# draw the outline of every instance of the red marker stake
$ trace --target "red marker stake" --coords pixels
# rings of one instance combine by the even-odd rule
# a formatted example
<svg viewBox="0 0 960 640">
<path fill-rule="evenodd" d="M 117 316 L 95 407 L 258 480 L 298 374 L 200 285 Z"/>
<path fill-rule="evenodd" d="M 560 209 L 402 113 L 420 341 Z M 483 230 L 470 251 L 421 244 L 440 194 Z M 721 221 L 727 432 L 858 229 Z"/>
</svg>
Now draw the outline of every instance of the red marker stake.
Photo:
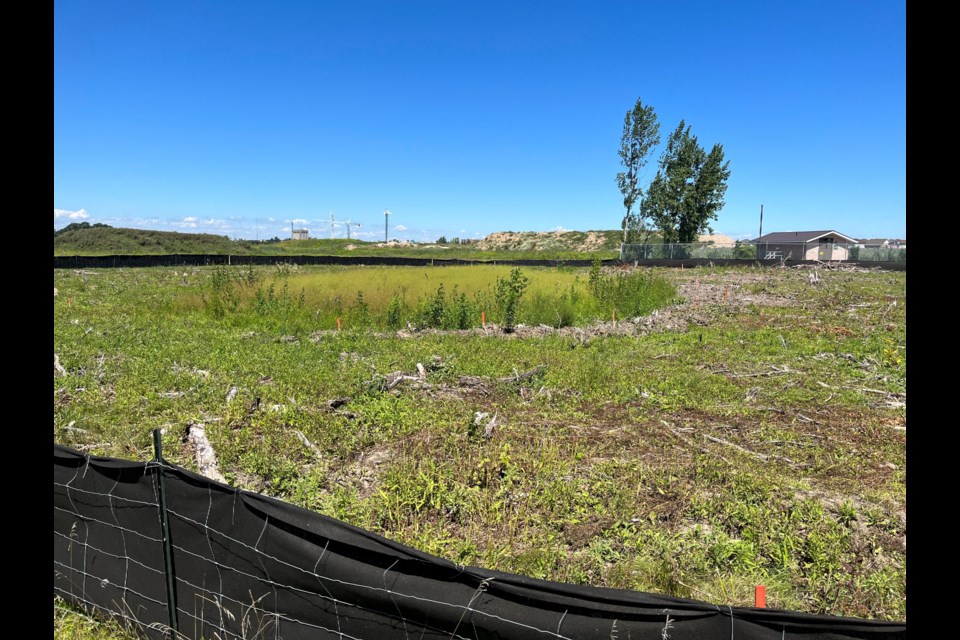
<svg viewBox="0 0 960 640">
<path fill-rule="evenodd" d="M 483 311 L 481 311 L 481 322 L 483 327 L 485 328 L 485 312 Z"/>
<path fill-rule="evenodd" d="M 766 594 L 765 585 L 757 585 L 755 591 L 755 606 L 758 608 L 766 608 Z"/>
<path fill-rule="evenodd" d="M 341 319 L 339 316 L 337 319 L 337 330 L 340 331 L 341 327 Z"/>
</svg>

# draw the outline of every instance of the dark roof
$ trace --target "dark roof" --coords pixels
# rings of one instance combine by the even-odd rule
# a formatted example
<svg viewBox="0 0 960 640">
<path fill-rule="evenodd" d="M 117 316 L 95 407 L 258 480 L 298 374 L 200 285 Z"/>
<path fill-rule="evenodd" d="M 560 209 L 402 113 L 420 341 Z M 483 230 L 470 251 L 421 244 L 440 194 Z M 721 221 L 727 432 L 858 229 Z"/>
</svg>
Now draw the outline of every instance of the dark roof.
<svg viewBox="0 0 960 640">
<path fill-rule="evenodd" d="M 872 244 L 881 245 L 886 242 L 892 245 L 895 244 L 904 244 L 907 242 L 903 239 L 881 238 L 865 238 L 863 239 L 858 239 L 858 243 L 865 244 Z"/>
<path fill-rule="evenodd" d="M 763 235 L 749 242 L 754 243 L 801 243 L 813 241 L 823 236 L 830 235 L 837 236 L 841 239 L 852 243 L 857 241 L 853 238 L 833 230 L 820 230 L 818 231 L 776 232 Z"/>
</svg>

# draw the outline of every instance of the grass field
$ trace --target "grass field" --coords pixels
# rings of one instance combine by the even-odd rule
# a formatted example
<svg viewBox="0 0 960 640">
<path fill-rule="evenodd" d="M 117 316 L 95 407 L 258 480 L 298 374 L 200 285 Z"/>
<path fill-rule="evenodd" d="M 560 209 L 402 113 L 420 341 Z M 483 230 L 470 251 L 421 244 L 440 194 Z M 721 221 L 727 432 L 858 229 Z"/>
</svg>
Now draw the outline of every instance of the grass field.
<svg viewBox="0 0 960 640">
<path fill-rule="evenodd" d="M 195 470 L 194 452 L 181 439 L 188 424 L 203 423 L 229 482 L 315 510 L 460 563 L 562 581 L 687 596 L 723 605 L 752 605 L 754 584 L 767 584 L 768 607 L 894 620 L 905 620 L 906 273 L 821 269 L 816 283 L 810 269 L 712 268 L 591 274 L 591 270 L 526 269 L 513 333 L 503 334 L 505 297 L 497 298 L 497 282 L 513 277 L 509 268 L 233 268 L 55 271 L 54 349 L 62 369 L 54 374 L 54 435 L 56 442 L 98 454 L 141 460 L 152 457 L 151 430 L 163 427 L 165 457 Z M 447 320 L 454 288 L 470 305 L 470 323 L 463 329 Z M 441 281 L 445 312 L 436 326 L 426 320 Z M 645 302 L 612 322 L 612 307 L 639 295 Z M 478 306 L 489 304 L 488 327 L 479 327 Z M 399 326 L 390 314 L 393 299 L 402 299 Z"/>
</svg>

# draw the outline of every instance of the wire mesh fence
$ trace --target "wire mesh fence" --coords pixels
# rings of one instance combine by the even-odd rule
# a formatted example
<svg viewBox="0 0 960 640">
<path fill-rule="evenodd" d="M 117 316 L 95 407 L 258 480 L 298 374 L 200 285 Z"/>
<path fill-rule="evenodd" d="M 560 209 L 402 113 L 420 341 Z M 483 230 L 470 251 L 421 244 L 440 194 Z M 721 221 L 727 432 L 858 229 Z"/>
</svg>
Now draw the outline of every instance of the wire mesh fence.
<svg viewBox="0 0 960 640">
<path fill-rule="evenodd" d="M 726 260 L 730 259 L 771 261 L 778 260 L 803 260 L 881 262 L 906 262 L 906 247 L 887 246 L 869 247 L 853 244 L 832 244 L 826 247 L 819 243 L 729 243 L 697 242 L 690 243 L 621 244 L 620 261 L 698 259 Z"/>
<path fill-rule="evenodd" d="M 267 497 L 235 489 L 157 459 L 144 463 L 95 457 L 54 445 L 54 590 L 65 602 L 118 619 L 147 637 L 208 638 L 243 640 L 258 638 L 335 638 L 349 640 L 395 638 L 477 639 L 484 638 L 680 638 L 782 640 L 786 638 L 906 638 L 906 624 L 727 606 L 637 592 L 569 585 L 454 564 L 328 517 Z"/>
</svg>

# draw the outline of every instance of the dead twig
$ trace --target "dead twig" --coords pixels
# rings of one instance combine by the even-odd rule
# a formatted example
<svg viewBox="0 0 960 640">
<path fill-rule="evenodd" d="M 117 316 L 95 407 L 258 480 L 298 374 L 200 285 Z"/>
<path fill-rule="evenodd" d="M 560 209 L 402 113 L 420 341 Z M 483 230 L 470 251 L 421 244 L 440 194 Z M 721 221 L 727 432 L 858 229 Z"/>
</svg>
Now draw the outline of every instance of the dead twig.
<svg viewBox="0 0 960 640">
<path fill-rule="evenodd" d="M 322 451 L 315 445 L 299 430 L 294 430 L 295 434 L 305 446 L 313 452 L 317 458 L 322 458 Z"/>
<path fill-rule="evenodd" d="M 726 440 L 712 436 L 708 434 L 701 434 L 705 439 L 730 447 L 745 454 L 753 456 L 763 460 L 769 459 L 768 455 L 751 451 Z"/>
<path fill-rule="evenodd" d="M 781 370 L 774 366 L 771 366 L 771 371 L 748 374 L 731 374 L 730 377 L 735 378 L 765 377 L 790 373 L 796 373 L 787 366 L 785 365 Z"/>
<path fill-rule="evenodd" d="M 539 365 L 533 369 L 522 374 L 517 373 L 515 369 L 513 376 L 508 376 L 500 379 L 501 382 L 521 382 L 533 378 L 546 370 L 546 365 Z"/>
<path fill-rule="evenodd" d="M 723 456 L 705 447 L 699 445 L 690 439 L 680 433 L 670 424 L 666 421 L 661 419 L 660 423 L 667 428 L 671 434 L 692 448 L 694 448 L 704 453 L 715 456 L 719 458 L 728 464 L 731 464 L 729 460 Z"/>
</svg>

